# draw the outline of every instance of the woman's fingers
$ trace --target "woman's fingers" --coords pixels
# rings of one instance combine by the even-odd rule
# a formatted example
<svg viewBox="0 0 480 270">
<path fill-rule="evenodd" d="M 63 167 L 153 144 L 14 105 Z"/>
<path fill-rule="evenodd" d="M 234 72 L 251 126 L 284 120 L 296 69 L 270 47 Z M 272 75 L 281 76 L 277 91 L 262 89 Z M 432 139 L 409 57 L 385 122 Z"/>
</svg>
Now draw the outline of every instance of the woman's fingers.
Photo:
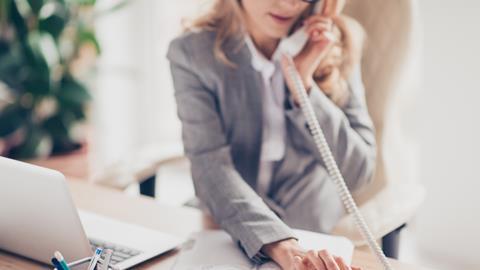
<svg viewBox="0 0 480 270">
<path fill-rule="evenodd" d="M 311 29 L 317 29 L 320 31 L 332 31 L 334 26 L 334 23 L 332 19 L 321 17 L 310 17 L 310 18 L 304 21 L 304 26 L 307 31 Z"/>
<path fill-rule="evenodd" d="M 333 257 L 340 269 L 341 270 L 352 270 L 352 268 L 351 268 L 347 265 L 343 259 L 343 258 L 337 256 L 333 256 Z"/>
<path fill-rule="evenodd" d="M 326 31 L 314 36 L 313 32 L 311 37 L 309 43 L 307 43 L 308 52 L 315 56 L 319 60 L 320 60 L 324 59 L 327 54 L 335 44 L 335 38 L 331 32 Z M 320 61 L 315 61 L 318 62 Z"/>
<path fill-rule="evenodd" d="M 316 23 L 323 23 L 330 26 L 331 27 L 333 26 L 334 20 L 331 18 L 325 17 L 321 15 L 315 15 L 308 18 L 303 21 L 304 26 L 307 26 Z"/>
<path fill-rule="evenodd" d="M 319 34 L 330 32 L 330 28 L 327 24 L 323 23 L 314 23 L 316 24 L 312 24 L 306 27 L 305 30 L 309 37 L 314 38 L 315 38 L 321 35 Z"/>
<path fill-rule="evenodd" d="M 350 266 L 343 260 L 343 258 L 337 256 L 333 256 L 340 269 L 341 270 L 363 270 L 360 267 Z"/>
<path fill-rule="evenodd" d="M 301 257 L 299 256 L 294 256 L 294 270 L 306 270 L 306 268 Z"/>
<path fill-rule="evenodd" d="M 317 30 L 324 31 L 331 31 L 332 29 L 331 25 L 329 23 L 321 22 L 316 22 L 311 24 L 305 25 L 305 31 L 308 32 L 315 29 Z"/>
<path fill-rule="evenodd" d="M 333 42 L 333 40 L 332 35 L 328 34 L 330 32 L 324 31 L 320 31 L 315 29 L 307 33 L 311 42 L 315 42 L 324 41 Z"/>
<path fill-rule="evenodd" d="M 318 256 L 322 259 L 325 265 L 327 270 L 340 270 L 336 262 L 330 253 L 326 250 L 322 250 L 318 252 Z"/>
<path fill-rule="evenodd" d="M 317 252 L 313 251 L 309 251 L 304 259 L 304 260 L 308 260 L 308 261 L 312 266 L 313 269 L 318 270 L 327 270 L 327 269 L 322 259 L 318 256 Z"/>
<path fill-rule="evenodd" d="M 338 10 L 338 0 L 325 0 L 325 4 L 321 13 L 322 15 L 327 16 L 335 16 Z"/>
<path fill-rule="evenodd" d="M 324 39 L 328 39 L 334 41 L 337 39 L 333 33 L 333 29 L 332 24 L 324 22 L 314 22 L 307 25 L 305 25 L 305 32 L 307 33 L 311 40 L 316 41 Z"/>
<path fill-rule="evenodd" d="M 306 32 L 309 38 L 309 42 L 310 44 L 323 43 L 329 43 L 334 44 L 336 43 L 336 39 L 335 35 L 331 32 L 324 29 L 320 29 L 316 28 L 314 29 L 310 29 Z"/>
<path fill-rule="evenodd" d="M 299 256 L 294 256 L 294 270 L 362 270 L 358 267 L 350 266 L 340 257 L 331 255 L 327 250 L 315 251 L 310 250 L 305 255 Z"/>
<path fill-rule="evenodd" d="M 341 13 L 345 5 L 346 1 L 347 0 L 324 0 L 326 1 L 323 11 L 322 9 L 322 14 L 326 16 L 329 16 L 334 17 Z"/>
</svg>

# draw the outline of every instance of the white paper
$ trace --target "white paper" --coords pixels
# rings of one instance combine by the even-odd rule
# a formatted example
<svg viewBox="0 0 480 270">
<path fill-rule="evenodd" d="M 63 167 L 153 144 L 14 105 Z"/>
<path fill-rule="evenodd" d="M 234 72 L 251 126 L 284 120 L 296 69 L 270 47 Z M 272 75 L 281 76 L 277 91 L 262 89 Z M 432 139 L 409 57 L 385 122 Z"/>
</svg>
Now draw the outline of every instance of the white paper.
<svg viewBox="0 0 480 270">
<path fill-rule="evenodd" d="M 261 265 L 254 265 L 246 256 L 226 232 L 218 230 L 216 231 L 205 231 L 192 234 L 191 239 L 182 249 L 172 270 L 270 270 L 279 270 L 280 268 L 275 263 L 271 262 Z M 343 237 L 339 237 L 299 230 L 294 230 L 295 235 L 298 237 L 300 245 L 307 250 L 311 249 L 316 250 L 326 249 L 332 254 L 342 257 L 347 263 L 351 263 L 354 246 L 351 241 Z"/>
</svg>

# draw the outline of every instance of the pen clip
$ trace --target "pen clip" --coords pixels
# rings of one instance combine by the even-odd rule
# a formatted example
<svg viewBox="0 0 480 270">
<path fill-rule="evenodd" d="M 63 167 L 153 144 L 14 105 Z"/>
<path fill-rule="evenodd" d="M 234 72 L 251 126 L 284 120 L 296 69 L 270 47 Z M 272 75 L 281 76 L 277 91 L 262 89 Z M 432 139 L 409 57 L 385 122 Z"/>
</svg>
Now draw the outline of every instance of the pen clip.
<svg viewBox="0 0 480 270">
<path fill-rule="evenodd" d="M 99 259 L 100 269 L 98 270 L 108 270 L 112 255 L 113 255 L 113 250 L 109 249 L 105 249 L 103 253 L 104 253 L 104 257 L 103 259 L 101 258 Z"/>
<path fill-rule="evenodd" d="M 90 263 L 87 269 L 90 270 L 94 270 L 101 255 L 103 251 L 103 249 L 97 247 L 95 251 L 94 256 L 91 258 Z"/>
</svg>

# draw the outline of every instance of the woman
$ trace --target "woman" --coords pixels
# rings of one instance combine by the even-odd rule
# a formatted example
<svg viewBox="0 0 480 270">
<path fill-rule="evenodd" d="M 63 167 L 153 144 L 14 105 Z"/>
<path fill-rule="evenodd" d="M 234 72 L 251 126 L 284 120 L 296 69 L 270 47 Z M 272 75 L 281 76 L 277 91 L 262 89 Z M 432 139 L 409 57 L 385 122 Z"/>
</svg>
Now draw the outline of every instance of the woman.
<svg viewBox="0 0 480 270">
<path fill-rule="evenodd" d="M 178 113 L 182 123 L 185 152 L 190 161 L 196 194 L 208 208 L 215 221 L 235 239 L 251 259 L 258 263 L 271 258 L 284 269 L 359 269 L 347 266 L 341 259 L 324 251 L 303 251 L 289 227 L 328 233 L 345 213 L 341 202 L 321 158 L 316 150 L 295 96 L 290 93 L 292 83 L 284 75 L 286 60 L 282 56 L 280 42 L 302 23 L 310 39 L 293 61 L 302 77 L 323 130 L 349 188 L 355 191 L 370 181 L 375 166 L 375 143 L 373 127 L 366 108 L 358 65 L 348 79 L 348 97 L 345 102 L 333 102 L 318 86 L 314 77 L 322 63 L 326 62 L 335 45 L 334 16 L 339 9 L 336 1 L 327 1 L 321 15 L 311 15 L 316 0 L 216 0 L 211 11 L 194 23 L 191 29 L 171 43 L 168 54 L 174 82 Z"/>
</svg>

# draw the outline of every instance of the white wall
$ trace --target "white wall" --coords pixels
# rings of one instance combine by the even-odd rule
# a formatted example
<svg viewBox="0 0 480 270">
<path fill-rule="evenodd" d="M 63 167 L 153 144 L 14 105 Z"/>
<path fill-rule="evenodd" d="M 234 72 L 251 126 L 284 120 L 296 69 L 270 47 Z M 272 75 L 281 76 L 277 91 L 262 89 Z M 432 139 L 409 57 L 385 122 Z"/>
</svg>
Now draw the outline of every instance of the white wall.
<svg viewBox="0 0 480 270">
<path fill-rule="evenodd" d="M 93 167 L 96 172 L 101 171 L 104 167 L 130 156 L 135 155 L 143 149 L 149 149 L 152 145 L 159 146 L 180 143 L 180 124 L 176 114 L 176 109 L 173 92 L 173 87 L 168 62 L 166 56 L 169 42 L 182 31 L 181 23 L 182 19 L 191 17 L 204 7 L 206 0 L 178 0 L 172 1 L 136 0 L 122 9 L 97 21 L 96 28 L 103 51 L 99 61 L 98 76 L 94 95 L 93 114 L 94 127 L 93 132 Z M 114 4 L 117 0 L 105 0 L 103 4 Z"/>
<path fill-rule="evenodd" d="M 416 132 L 421 148 L 421 178 L 427 189 L 427 199 L 418 216 L 413 228 L 423 259 L 429 259 L 436 269 L 480 269 L 480 258 L 479 254 L 480 236 L 480 152 L 480 54 L 480 1 L 474 0 L 419 0 L 424 27 L 423 89 L 418 95 L 415 121 L 417 128 Z"/>
</svg>

